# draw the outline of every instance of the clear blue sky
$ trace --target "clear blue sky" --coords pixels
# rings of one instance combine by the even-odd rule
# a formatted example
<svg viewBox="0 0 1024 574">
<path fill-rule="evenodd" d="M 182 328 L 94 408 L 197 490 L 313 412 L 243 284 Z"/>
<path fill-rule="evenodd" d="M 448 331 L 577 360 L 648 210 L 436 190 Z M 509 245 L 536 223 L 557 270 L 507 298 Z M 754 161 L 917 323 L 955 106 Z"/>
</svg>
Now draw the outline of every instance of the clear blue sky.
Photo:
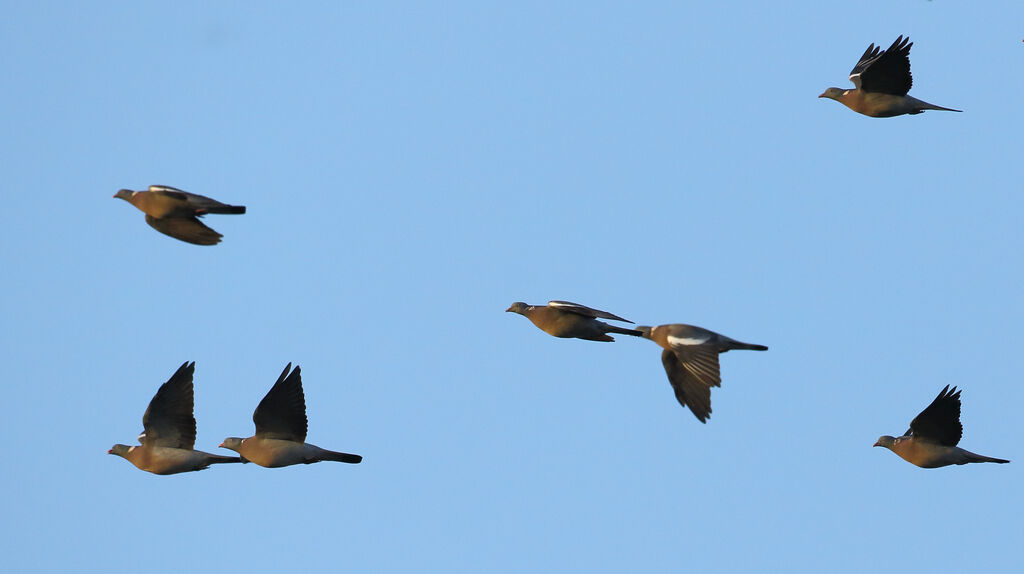
<svg viewBox="0 0 1024 574">
<path fill-rule="evenodd" d="M 192 3 L 8 3 L 0 24 L 3 190 L 0 355 L 7 371 L 0 566 L 4 572 L 155 572 L 205 571 L 490 572 L 1020 572 L 1022 558 L 1021 344 L 1024 3 L 868 0 L 856 3 L 442 3 Z M 132 443 L 156 388 L 185 360 L 196 360 L 197 448 L 213 452 L 225 436 L 251 434 L 253 409 L 288 361 L 303 366 L 312 444 L 365 455 L 361 466 L 326 463 L 275 470 L 236 465 L 169 477 L 152 476 L 105 452 L 114 442 Z M 772 350 L 722 355 L 723 386 L 713 392 L 714 415 L 704 426 L 676 403 L 652 342 L 624 337 L 611 344 L 555 339 L 505 309 L 512 301 L 542 302 L 574 300 L 647 324 L 690 322 Z M 914 96 L 965 111 L 873 120 L 816 96 L 829 86 L 849 87 L 845 76 L 870 42 L 887 46 L 901 33 L 913 39 Z M 963 387 L 964 447 L 1015 462 L 923 471 L 872 445 L 880 434 L 899 434 L 946 383 Z M 156 234 L 114 191 L 162 183 L 249 207 L 247 215 L 208 217 L 225 242 L 207 249 Z"/>
</svg>

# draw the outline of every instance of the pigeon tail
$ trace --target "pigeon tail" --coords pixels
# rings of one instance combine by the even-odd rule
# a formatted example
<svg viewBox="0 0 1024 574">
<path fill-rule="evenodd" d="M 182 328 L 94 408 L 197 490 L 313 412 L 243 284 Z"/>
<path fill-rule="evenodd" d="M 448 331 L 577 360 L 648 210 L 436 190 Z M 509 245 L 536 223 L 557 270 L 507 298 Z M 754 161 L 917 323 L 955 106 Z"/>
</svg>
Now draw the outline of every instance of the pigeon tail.
<svg viewBox="0 0 1024 574">
<path fill-rule="evenodd" d="M 363 457 L 359 455 L 345 453 L 325 450 L 319 453 L 320 460 L 341 462 L 353 464 L 357 464 L 361 462 Z"/>
<path fill-rule="evenodd" d="M 929 110 L 947 111 L 956 112 L 962 112 L 963 110 L 954 109 L 935 105 L 924 102 L 921 103 L 924 104 L 920 106 L 919 111 L 913 113 L 920 113 L 920 111 Z"/>
<path fill-rule="evenodd" d="M 987 462 L 996 463 L 1002 464 L 1011 462 L 1009 460 L 990 457 L 979 455 L 969 452 L 970 456 L 966 462 L 975 463 Z"/>
<path fill-rule="evenodd" d="M 932 110 L 958 112 L 962 112 L 962 110 L 954 109 L 935 105 L 918 99 L 911 96 L 904 96 L 904 102 L 906 113 L 913 115 L 921 113 L 926 110 Z"/>
<path fill-rule="evenodd" d="M 644 332 L 638 330 L 626 328 L 619 327 L 611 325 L 604 324 L 606 332 L 642 337 Z"/>
<path fill-rule="evenodd" d="M 200 211 L 204 213 L 215 214 L 246 214 L 246 206 L 220 205 L 222 206 L 213 206 L 204 208 Z"/>
<path fill-rule="evenodd" d="M 207 461 L 209 464 L 230 463 L 241 463 L 248 462 L 240 457 L 234 456 L 229 456 L 217 455 L 209 454 Z"/>
<path fill-rule="evenodd" d="M 743 350 L 764 351 L 768 350 L 768 347 L 763 345 L 738 342 L 733 342 L 730 347 L 729 346 L 730 350 Z"/>
</svg>

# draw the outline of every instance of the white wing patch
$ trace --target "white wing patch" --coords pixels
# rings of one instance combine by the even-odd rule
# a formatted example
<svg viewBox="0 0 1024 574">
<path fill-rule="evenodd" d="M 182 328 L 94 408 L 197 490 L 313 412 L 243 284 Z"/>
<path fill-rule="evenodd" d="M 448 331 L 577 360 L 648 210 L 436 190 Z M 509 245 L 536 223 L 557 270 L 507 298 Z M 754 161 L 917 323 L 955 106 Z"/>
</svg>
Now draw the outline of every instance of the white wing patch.
<svg viewBox="0 0 1024 574">
<path fill-rule="evenodd" d="M 690 346 L 701 345 L 705 343 L 710 339 L 706 336 L 703 338 L 691 338 L 675 337 L 670 335 L 666 337 L 670 344 L 674 346 Z"/>
<path fill-rule="evenodd" d="M 184 191 L 174 187 L 162 185 L 149 185 L 149 191 L 154 192 L 163 191 L 180 192 Z"/>
</svg>

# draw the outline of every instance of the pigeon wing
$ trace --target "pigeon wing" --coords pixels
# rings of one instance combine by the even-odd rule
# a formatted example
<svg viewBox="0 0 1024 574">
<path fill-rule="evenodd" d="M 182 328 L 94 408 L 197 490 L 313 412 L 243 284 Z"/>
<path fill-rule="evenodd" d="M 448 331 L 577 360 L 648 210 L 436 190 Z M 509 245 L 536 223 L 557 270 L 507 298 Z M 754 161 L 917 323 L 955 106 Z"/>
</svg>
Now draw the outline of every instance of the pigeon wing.
<svg viewBox="0 0 1024 574">
<path fill-rule="evenodd" d="M 161 386 L 151 401 L 143 417 L 144 433 L 138 438 L 144 445 L 170 447 L 191 450 L 194 446 L 196 434 L 196 421 L 193 414 L 194 404 L 193 378 L 195 363 L 184 362 L 165 384 Z"/>
<path fill-rule="evenodd" d="M 711 388 L 694 375 L 691 371 L 684 367 L 675 353 L 665 349 L 662 353 L 662 362 L 671 385 L 678 401 L 683 407 L 688 407 L 695 416 L 704 424 L 711 414 Z"/>
<path fill-rule="evenodd" d="M 857 88 L 869 92 L 881 93 L 901 96 L 905 96 L 912 87 L 912 79 L 910 68 L 909 52 L 913 44 L 901 35 L 887 50 L 881 51 L 872 43 L 850 73 L 850 79 Z"/>
<path fill-rule="evenodd" d="M 274 385 L 259 404 L 253 415 L 257 437 L 304 442 L 307 434 L 308 423 L 299 365 L 293 371 L 289 362 Z"/>
<path fill-rule="evenodd" d="M 601 318 L 631 323 L 633 322 L 608 312 L 588 307 L 587 306 L 566 301 L 549 301 L 548 307 L 592 318 Z"/>
<path fill-rule="evenodd" d="M 960 399 L 960 392 L 954 386 L 951 390 L 948 384 L 933 401 L 930 405 L 914 418 L 909 427 L 913 437 L 951 447 L 957 445 L 962 436 L 962 425 L 960 421 L 961 404 Z"/>
</svg>

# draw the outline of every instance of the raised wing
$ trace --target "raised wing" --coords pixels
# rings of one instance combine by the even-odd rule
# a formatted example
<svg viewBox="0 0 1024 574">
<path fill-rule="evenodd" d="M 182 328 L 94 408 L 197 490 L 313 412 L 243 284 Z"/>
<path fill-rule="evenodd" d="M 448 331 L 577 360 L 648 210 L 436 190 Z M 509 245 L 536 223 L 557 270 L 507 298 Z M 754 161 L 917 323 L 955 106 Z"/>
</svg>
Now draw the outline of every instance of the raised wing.
<svg viewBox="0 0 1024 574">
<path fill-rule="evenodd" d="M 138 439 L 145 445 L 179 448 L 191 450 L 194 446 L 196 434 L 196 421 L 193 414 L 194 400 L 193 378 L 195 363 L 184 362 L 165 384 L 161 386 L 151 401 L 143 417 L 144 432 Z"/>
<path fill-rule="evenodd" d="M 299 365 L 289 374 L 291 363 L 289 363 L 274 385 L 259 404 L 253 415 L 257 437 L 304 442 L 307 434 L 308 423 Z"/>
<path fill-rule="evenodd" d="M 946 446 L 956 446 L 962 437 L 962 425 L 960 421 L 961 404 L 960 399 L 960 392 L 954 386 L 951 390 L 948 384 L 933 401 L 933 402 L 914 418 L 910 425 L 910 432 L 914 437 Z"/>
<path fill-rule="evenodd" d="M 869 46 L 851 72 L 850 79 L 858 89 L 868 92 L 905 96 L 912 87 L 912 79 L 910 68 L 909 52 L 913 44 L 901 35 L 887 50 L 882 51 L 873 44 Z"/>
</svg>

